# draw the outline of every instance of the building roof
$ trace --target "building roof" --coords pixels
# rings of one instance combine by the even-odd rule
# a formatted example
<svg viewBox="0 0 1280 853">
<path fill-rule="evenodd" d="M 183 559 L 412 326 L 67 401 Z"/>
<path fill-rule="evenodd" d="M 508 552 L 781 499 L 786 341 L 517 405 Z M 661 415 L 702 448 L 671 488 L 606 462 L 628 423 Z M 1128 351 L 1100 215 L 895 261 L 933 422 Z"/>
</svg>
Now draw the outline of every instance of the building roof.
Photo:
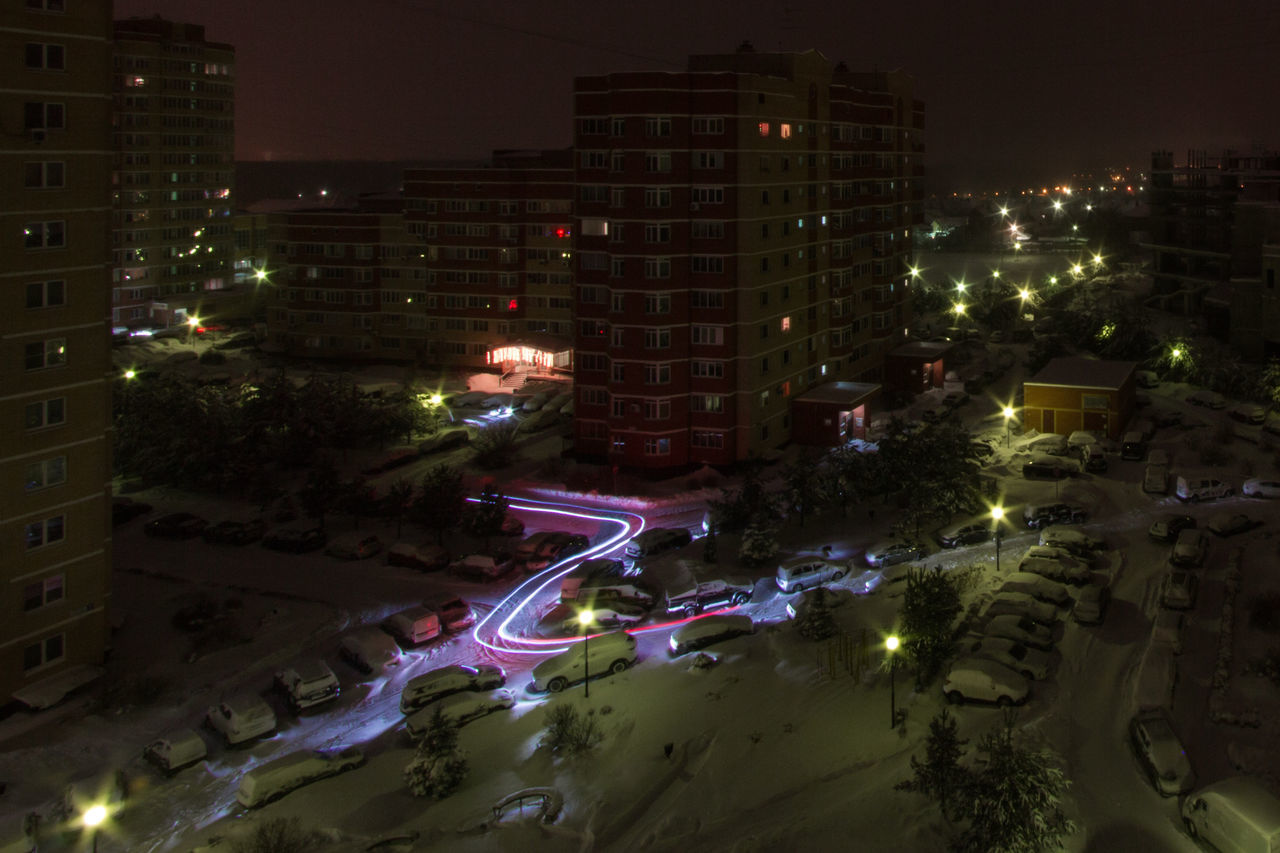
<svg viewBox="0 0 1280 853">
<path fill-rule="evenodd" d="M 928 361 L 935 361 L 947 354 L 955 345 L 951 342 L 930 342 L 917 341 L 904 344 L 890 351 L 889 355 L 896 358 L 903 358 L 922 359 Z"/>
<path fill-rule="evenodd" d="M 1034 378 L 1027 380 L 1025 384 L 1092 388 L 1118 390 L 1137 368 L 1136 362 L 1103 360 L 1080 357 L 1060 357 L 1052 359 Z"/>
<path fill-rule="evenodd" d="M 833 381 L 815 387 L 795 397 L 795 403 L 819 403 L 844 404 L 852 407 L 857 405 L 878 393 L 881 387 L 879 384 L 842 381 Z"/>
</svg>

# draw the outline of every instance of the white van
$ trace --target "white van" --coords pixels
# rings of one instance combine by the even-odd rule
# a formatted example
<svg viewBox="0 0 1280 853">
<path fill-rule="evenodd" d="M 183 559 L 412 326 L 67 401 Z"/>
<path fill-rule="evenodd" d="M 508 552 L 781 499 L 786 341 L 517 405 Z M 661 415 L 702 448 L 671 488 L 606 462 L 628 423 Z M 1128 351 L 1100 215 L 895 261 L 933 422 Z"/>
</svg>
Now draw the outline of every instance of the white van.
<svg viewBox="0 0 1280 853">
<path fill-rule="evenodd" d="M 228 746 L 234 745 L 274 733 L 277 723 L 274 711 L 260 696 L 251 692 L 234 695 L 218 705 L 209 707 L 206 716 L 206 725 L 222 735 Z"/>
<path fill-rule="evenodd" d="M 382 624 L 382 628 L 406 646 L 416 646 L 435 638 L 441 634 L 441 626 L 438 614 L 424 606 L 415 606 L 391 615 Z"/>
<path fill-rule="evenodd" d="M 533 668 L 530 689 L 536 692 L 560 692 L 570 685 L 583 681 L 590 675 L 602 675 L 622 672 L 637 661 L 635 639 L 624 631 L 615 631 L 594 637 L 587 641 L 579 643 L 562 653 L 543 661 Z M 586 653 L 589 645 L 589 659 Z"/>
<path fill-rule="evenodd" d="M 1233 488 L 1227 484 L 1217 479 L 1209 477 L 1196 477 L 1178 476 L 1176 487 L 1176 496 L 1183 501 L 1197 502 L 1231 496 L 1234 492 Z"/>
<path fill-rule="evenodd" d="M 207 747 L 203 739 L 196 731 L 189 729 L 180 729 L 167 733 L 150 743 L 143 751 L 143 757 L 158 768 L 166 776 L 204 760 L 207 755 Z"/>
<path fill-rule="evenodd" d="M 330 667 L 319 657 L 308 657 L 296 661 L 293 665 L 275 673 L 274 682 L 275 686 L 283 695 L 291 710 L 296 714 L 305 709 L 317 706 L 337 699 L 340 692 L 340 686 L 337 678 Z"/>
<path fill-rule="evenodd" d="M 1221 851 L 1238 851 L 1242 853 L 1280 853 L 1280 800 L 1258 781 L 1247 777 L 1231 777 L 1209 785 L 1187 796 L 1182 803 L 1181 813 L 1189 835 L 1208 842 Z"/>
<path fill-rule="evenodd" d="M 794 558 L 780 565 L 777 570 L 776 583 L 781 591 L 788 594 L 810 589 L 828 582 L 841 580 L 845 573 L 845 568 L 841 565 L 829 562 L 823 559 L 810 556 Z"/>
<path fill-rule="evenodd" d="M 338 751 L 315 750 L 295 752 L 252 769 L 241 777 L 236 796 L 239 803 L 247 808 L 254 808 L 276 800 L 293 790 L 314 781 L 358 767 L 364 762 L 364 754 L 357 748 L 352 747 Z"/>
</svg>

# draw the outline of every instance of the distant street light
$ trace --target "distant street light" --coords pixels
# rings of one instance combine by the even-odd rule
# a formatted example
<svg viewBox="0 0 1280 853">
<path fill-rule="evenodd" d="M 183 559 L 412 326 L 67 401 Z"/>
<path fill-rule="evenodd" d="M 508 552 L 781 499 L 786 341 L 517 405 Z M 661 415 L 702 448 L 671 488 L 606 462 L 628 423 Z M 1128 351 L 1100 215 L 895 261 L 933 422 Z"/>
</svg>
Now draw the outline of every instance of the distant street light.
<svg viewBox="0 0 1280 853">
<path fill-rule="evenodd" d="M 105 806 L 98 804 L 86 810 L 82 816 L 82 820 L 84 827 L 90 831 L 92 835 L 92 847 L 93 853 L 97 853 L 97 846 L 98 830 L 100 826 L 107 818 L 107 810 Z"/>
<path fill-rule="evenodd" d="M 594 623 L 595 619 L 595 613 L 590 609 L 586 609 L 578 613 L 578 621 L 584 630 L 583 650 L 584 658 L 584 698 L 589 698 L 589 644 L 590 630 Z"/>
<path fill-rule="evenodd" d="M 196 343 L 197 329 L 200 323 L 199 318 L 193 315 L 188 317 L 187 322 L 189 330 L 189 336 L 193 346 L 193 352 L 196 348 Z"/>
<path fill-rule="evenodd" d="M 269 280 L 269 272 L 264 268 L 259 268 L 254 270 L 254 276 L 257 284 L 267 283 Z"/>
<path fill-rule="evenodd" d="M 895 727 L 897 719 L 896 714 L 895 682 L 896 670 L 896 652 L 900 644 L 900 638 L 896 635 L 889 635 L 885 641 L 885 645 L 890 661 L 891 713 L 891 730 Z"/>
</svg>

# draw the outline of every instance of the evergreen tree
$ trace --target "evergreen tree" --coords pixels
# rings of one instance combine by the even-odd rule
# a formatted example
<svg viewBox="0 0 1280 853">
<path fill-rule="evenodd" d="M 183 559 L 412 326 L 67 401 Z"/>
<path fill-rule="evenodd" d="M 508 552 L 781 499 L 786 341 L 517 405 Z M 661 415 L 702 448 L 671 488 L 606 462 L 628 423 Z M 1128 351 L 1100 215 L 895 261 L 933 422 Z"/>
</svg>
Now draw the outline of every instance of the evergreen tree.
<svg viewBox="0 0 1280 853">
<path fill-rule="evenodd" d="M 445 531 L 455 529 L 462 523 L 466 505 L 466 494 L 461 473 L 451 466 L 442 463 L 431 468 L 421 481 L 421 491 L 410 507 L 410 518 L 417 523 L 437 533 L 437 544 L 443 545 Z"/>
<path fill-rule="evenodd" d="M 742 535 L 739 553 L 739 558 L 744 565 L 751 566 L 758 566 L 767 564 L 776 557 L 777 551 L 776 531 L 771 526 L 759 521 L 753 520 L 748 525 Z"/>
<path fill-rule="evenodd" d="M 936 566 L 931 569 L 909 569 L 899 622 L 904 648 L 917 670 L 917 685 L 922 685 L 935 675 L 951 654 L 953 645 L 953 622 L 962 609 L 958 591 L 951 577 Z"/>
<path fill-rule="evenodd" d="M 459 787 L 469 771 L 469 766 L 464 754 L 458 747 L 457 724 L 447 718 L 438 707 L 430 720 L 423 737 L 419 743 L 414 757 L 404 769 L 406 782 L 414 796 L 443 799 Z"/>
<path fill-rule="evenodd" d="M 969 742 L 958 737 L 956 721 L 947 708 L 943 709 L 931 722 L 924 761 L 912 755 L 911 764 L 914 776 L 897 784 L 897 789 L 920 793 L 938 802 L 943 815 L 949 819 L 955 809 L 957 795 L 968 785 L 970 772 L 959 763 L 964 753 L 963 747 Z"/>
<path fill-rule="evenodd" d="M 490 485 L 486 485 L 483 489 L 478 503 L 474 504 L 468 520 L 468 525 L 471 533 L 485 540 L 486 547 L 490 538 L 501 533 L 503 523 L 506 517 L 509 503 L 504 494 Z"/>
</svg>

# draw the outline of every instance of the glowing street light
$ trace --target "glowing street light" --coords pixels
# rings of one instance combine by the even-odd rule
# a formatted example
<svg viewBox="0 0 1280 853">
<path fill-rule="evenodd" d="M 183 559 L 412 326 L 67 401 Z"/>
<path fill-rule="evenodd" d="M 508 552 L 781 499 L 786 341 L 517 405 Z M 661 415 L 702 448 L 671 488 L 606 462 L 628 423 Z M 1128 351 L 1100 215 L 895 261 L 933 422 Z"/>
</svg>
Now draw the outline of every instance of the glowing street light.
<svg viewBox="0 0 1280 853">
<path fill-rule="evenodd" d="M 913 266 L 909 268 L 910 275 L 914 278 L 919 278 L 921 273 L 921 269 L 917 266 Z"/>
<path fill-rule="evenodd" d="M 1006 429 L 1006 447 L 1011 446 L 1011 423 L 1015 413 L 1014 409 L 1010 406 L 1004 406 L 1002 413 L 1005 421 Z"/>
<path fill-rule="evenodd" d="M 92 833 L 93 845 L 92 850 L 97 853 L 97 845 L 98 829 L 107 817 L 107 810 L 105 805 L 97 804 L 92 806 L 84 812 L 81 819 L 84 827 Z"/>
<path fill-rule="evenodd" d="M 589 698 L 589 645 L 590 629 L 593 625 L 595 620 L 595 613 L 589 608 L 579 612 L 577 618 L 584 631 L 583 649 L 584 661 L 584 698 Z"/>
<path fill-rule="evenodd" d="M 1024 287 L 1019 290 L 1019 294 L 1020 298 L 1023 303 L 1027 302 L 1031 297 L 1032 294 L 1029 288 Z"/>
<path fill-rule="evenodd" d="M 953 307 L 953 311 L 958 317 L 964 315 L 966 310 L 965 304 L 961 302 L 957 302 Z"/>
<path fill-rule="evenodd" d="M 1057 276 L 1050 276 L 1048 280 L 1051 285 L 1055 285 L 1059 282 Z"/>
<path fill-rule="evenodd" d="M 269 279 L 269 272 L 264 268 L 259 268 L 254 270 L 254 275 L 256 283 L 259 284 L 267 283 Z"/>
<path fill-rule="evenodd" d="M 999 209 L 1002 216 L 1007 217 L 1009 214 L 1009 209 L 1007 206 L 1003 206 Z"/>
<path fill-rule="evenodd" d="M 189 328 L 189 336 L 193 346 L 193 352 L 196 348 L 196 339 L 197 329 L 200 324 L 200 319 L 193 315 L 188 317 L 187 321 L 187 325 Z"/>
<path fill-rule="evenodd" d="M 967 285 L 962 279 L 956 282 L 956 288 L 959 293 L 963 294 L 966 289 Z"/>
<path fill-rule="evenodd" d="M 1082 266 L 1077 263 L 1072 266 L 1071 270 L 1073 274 L 1078 276 L 1082 274 L 1083 270 Z"/>
<path fill-rule="evenodd" d="M 896 635 L 889 635 L 885 641 L 885 647 L 890 660 L 891 714 L 891 730 L 895 727 L 897 719 L 896 714 L 895 679 L 896 673 L 896 652 L 900 645 L 900 638 Z"/>
<path fill-rule="evenodd" d="M 1056 199 L 1051 203 L 1055 211 L 1061 211 L 1063 206 L 1062 201 Z"/>
<path fill-rule="evenodd" d="M 1000 564 L 1001 546 L 1003 535 L 1002 521 L 1004 517 L 1004 511 L 1002 506 L 997 505 L 991 509 L 991 516 L 993 521 L 994 531 L 994 538 L 996 546 L 996 559 L 995 568 L 998 576 L 1000 572 Z"/>
<path fill-rule="evenodd" d="M 132 369 L 127 369 L 123 375 L 126 380 L 133 380 L 136 376 L 136 372 Z"/>
</svg>

